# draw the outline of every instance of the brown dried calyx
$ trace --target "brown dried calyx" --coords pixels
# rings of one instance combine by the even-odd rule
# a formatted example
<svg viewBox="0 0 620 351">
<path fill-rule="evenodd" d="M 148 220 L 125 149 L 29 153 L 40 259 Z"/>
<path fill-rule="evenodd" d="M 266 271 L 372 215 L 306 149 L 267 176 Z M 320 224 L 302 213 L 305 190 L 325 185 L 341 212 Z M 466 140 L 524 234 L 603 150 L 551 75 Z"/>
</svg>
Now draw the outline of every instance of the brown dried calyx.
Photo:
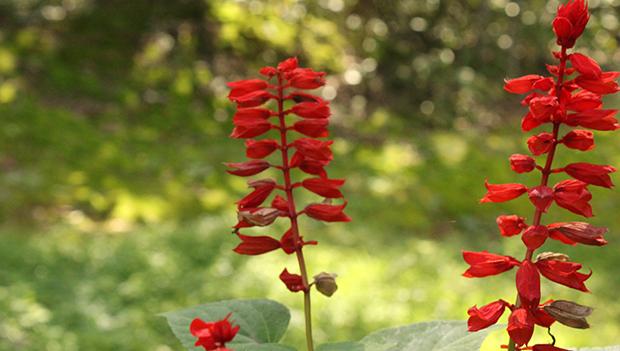
<svg viewBox="0 0 620 351">
<path fill-rule="evenodd" d="M 325 296 L 330 297 L 337 291 L 338 287 L 336 281 L 337 274 L 323 272 L 314 276 L 314 283 L 317 290 Z"/>
<path fill-rule="evenodd" d="M 574 302 L 563 300 L 557 300 L 543 307 L 545 312 L 546 312 L 553 317 L 559 322 L 570 327 L 580 329 L 586 329 L 590 327 L 586 319 L 591 314 L 593 310 L 591 307 L 581 305 Z"/>
<path fill-rule="evenodd" d="M 563 262 L 567 262 L 569 260 L 569 256 L 565 254 L 561 253 L 549 252 L 543 252 L 539 254 L 538 254 L 536 258 L 536 261 L 549 260 L 554 260 Z"/>
<path fill-rule="evenodd" d="M 238 212 L 238 219 L 241 221 L 245 221 L 254 225 L 259 226 L 265 226 L 269 225 L 275 221 L 278 217 L 280 213 L 279 209 L 273 208 L 261 208 L 257 209 L 247 210 L 242 210 Z"/>
</svg>

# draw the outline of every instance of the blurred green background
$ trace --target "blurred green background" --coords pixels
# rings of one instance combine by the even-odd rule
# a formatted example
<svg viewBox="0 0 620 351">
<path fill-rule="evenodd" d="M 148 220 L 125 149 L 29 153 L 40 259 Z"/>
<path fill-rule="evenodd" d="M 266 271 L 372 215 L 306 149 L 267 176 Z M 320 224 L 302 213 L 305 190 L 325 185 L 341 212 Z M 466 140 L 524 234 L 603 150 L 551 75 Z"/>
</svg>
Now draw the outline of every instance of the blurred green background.
<svg viewBox="0 0 620 351">
<path fill-rule="evenodd" d="M 524 112 L 517 97 L 502 92 L 502 78 L 543 72 L 554 45 L 550 24 L 558 1 L 456 0 L 321 0 L 317 1 L 199 0 L 0 0 L 0 350 L 177 350 L 181 348 L 158 313 L 219 299 L 264 296 L 282 301 L 293 309 L 292 327 L 285 342 L 301 346 L 303 321 L 300 296 L 288 293 L 276 277 L 284 265 L 296 270 L 293 260 L 279 253 L 255 257 L 241 257 L 230 252 L 237 242 L 228 229 L 236 221 L 233 202 L 246 193 L 244 180 L 226 175 L 222 162 L 243 160 L 243 143 L 229 138 L 233 107 L 226 99 L 226 81 L 256 76 L 257 69 L 296 54 L 304 65 L 328 72 L 328 85 L 318 93 L 332 101 L 335 158 L 329 175 L 348 179 L 345 190 L 353 223 L 328 225 L 302 220 L 303 234 L 322 243 L 307 250 L 311 273 L 338 272 L 340 289 L 332 299 L 315 296 L 316 337 L 320 342 L 356 339 L 375 329 L 433 319 L 465 319 L 467 307 L 501 298 L 513 300 L 513 274 L 478 281 L 462 278 L 461 249 L 487 250 L 522 256 L 520 239 L 500 239 L 494 218 L 502 213 L 532 214 L 526 198 L 503 205 L 478 205 L 485 177 L 494 182 L 537 182 L 535 175 L 517 175 L 510 172 L 507 159 L 511 153 L 526 151 L 519 121 Z M 611 227 L 607 248 L 546 246 L 550 250 L 562 250 L 594 271 L 586 295 L 544 282 L 544 297 L 571 299 L 596 307 L 589 330 L 577 331 L 558 326 L 553 328 L 562 346 L 620 344 L 620 305 L 617 300 L 620 259 L 620 197 L 616 191 L 593 189 L 595 215 L 591 222 Z M 606 69 L 620 70 L 619 0 L 590 0 L 592 19 L 577 48 L 597 59 Z M 562 149 L 558 158 L 620 165 L 620 141 L 610 133 L 597 133 L 597 150 L 588 154 Z M 578 220 L 575 215 L 552 210 L 547 219 Z M 504 337 L 501 332 L 487 342 L 486 350 L 495 350 Z M 609 107 L 620 107 L 618 96 L 606 99 Z"/>
</svg>

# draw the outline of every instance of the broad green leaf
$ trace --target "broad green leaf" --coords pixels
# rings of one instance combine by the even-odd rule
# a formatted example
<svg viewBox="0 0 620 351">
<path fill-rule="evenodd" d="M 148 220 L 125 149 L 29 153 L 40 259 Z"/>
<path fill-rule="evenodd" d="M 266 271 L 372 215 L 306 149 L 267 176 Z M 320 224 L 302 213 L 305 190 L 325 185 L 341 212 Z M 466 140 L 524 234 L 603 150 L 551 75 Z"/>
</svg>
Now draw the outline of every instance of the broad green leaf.
<svg viewBox="0 0 620 351">
<path fill-rule="evenodd" d="M 295 350 L 277 344 L 286 331 L 290 320 L 290 313 L 286 307 L 274 301 L 262 299 L 254 300 L 228 300 L 211 303 L 177 311 L 169 312 L 162 314 L 167 320 L 174 334 L 188 350 L 200 350 L 193 346 L 196 339 L 189 333 L 189 325 L 194 318 L 200 318 L 206 321 L 215 321 L 223 318 L 231 312 L 231 321 L 240 326 L 239 332 L 231 344 L 237 351 L 252 350 Z"/>
<path fill-rule="evenodd" d="M 468 331 L 465 322 L 459 321 L 433 321 L 377 331 L 363 338 L 360 342 L 365 345 L 364 351 L 470 351 L 479 350 L 485 338 L 495 328 L 487 328 L 486 330 L 473 333 Z"/>
<path fill-rule="evenodd" d="M 620 351 L 620 345 L 615 345 L 617 346 L 598 347 L 592 348 L 580 348 L 575 351 Z"/>
<path fill-rule="evenodd" d="M 363 344 L 356 342 L 341 342 L 339 343 L 333 343 L 320 345 L 315 351 L 364 351 L 365 349 Z"/>
</svg>

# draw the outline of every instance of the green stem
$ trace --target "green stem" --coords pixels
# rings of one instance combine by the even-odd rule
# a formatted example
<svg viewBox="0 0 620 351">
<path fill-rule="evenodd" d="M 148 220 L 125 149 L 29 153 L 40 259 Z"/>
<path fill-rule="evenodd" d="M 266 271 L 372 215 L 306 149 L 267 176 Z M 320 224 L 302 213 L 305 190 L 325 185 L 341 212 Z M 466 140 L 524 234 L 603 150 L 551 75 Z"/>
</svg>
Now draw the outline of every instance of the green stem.
<svg viewBox="0 0 620 351">
<path fill-rule="evenodd" d="M 300 237 L 297 219 L 297 214 L 292 189 L 292 183 L 291 179 L 288 155 L 287 129 L 283 104 L 284 99 L 283 94 L 284 89 L 281 76 L 278 74 L 278 113 L 280 134 L 281 140 L 282 168 L 284 179 L 286 196 L 289 207 L 289 215 L 291 223 L 291 230 L 296 243 L 301 242 Z M 304 287 L 304 303 L 305 327 L 307 351 L 314 351 L 313 340 L 311 310 L 310 290 L 305 260 L 301 246 L 296 248 L 296 254 Z"/>
</svg>

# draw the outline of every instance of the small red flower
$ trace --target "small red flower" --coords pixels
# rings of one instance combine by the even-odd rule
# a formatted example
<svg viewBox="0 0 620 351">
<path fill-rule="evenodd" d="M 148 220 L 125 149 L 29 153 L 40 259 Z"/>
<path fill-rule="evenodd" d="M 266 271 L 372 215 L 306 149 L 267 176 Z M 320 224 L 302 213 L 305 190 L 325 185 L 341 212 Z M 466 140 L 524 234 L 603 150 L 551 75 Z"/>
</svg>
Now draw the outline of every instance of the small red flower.
<svg viewBox="0 0 620 351">
<path fill-rule="evenodd" d="M 589 202 L 593 197 L 587 188 L 587 184 L 578 180 L 564 180 L 554 186 L 554 199 L 558 205 L 574 213 L 587 217 L 593 217 L 592 209 Z"/>
<path fill-rule="evenodd" d="M 508 80 L 505 80 L 504 90 L 511 93 L 518 94 L 522 94 L 530 92 L 534 89 L 534 84 L 539 81 L 545 78 L 542 76 L 532 74 Z"/>
<path fill-rule="evenodd" d="M 224 319 L 214 322 L 205 322 L 199 318 L 195 318 L 191 323 L 189 328 L 192 335 L 199 339 L 195 342 L 195 346 L 203 347 L 207 351 L 233 351 L 226 348 L 226 343 L 227 343 L 233 340 L 240 328 L 239 326 L 233 326 L 229 320 L 231 314 L 228 314 Z"/>
<path fill-rule="evenodd" d="M 602 75 L 602 71 L 598 63 L 593 59 L 585 55 L 578 53 L 574 53 L 567 56 L 575 69 L 583 76 L 590 78 L 598 78 Z"/>
<path fill-rule="evenodd" d="M 607 228 L 594 226 L 584 222 L 561 222 L 547 225 L 548 230 L 551 238 L 558 240 L 567 244 L 573 245 L 577 243 L 596 246 L 602 246 L 607 244 L 607 242 L 604 238 L 604 234 L 607 233 Z"/>
<path fill-rule="evenodd" d="M 570 97 L 570 99 L 566 105 L 566 110 L 576 111 L 580 112 L 589 110 L 598 109 L 602 107 L 602 100 L 600 95 L 591 92 L 586 90 L 581 90 Z"/>
<path fill-rule="evenodd" d="M 265 170 L 271 166 L 268 162 L 261 160 L 251 160 L 251 161 L 236 163 L 225 163 L 225 165 L 231 169 L 226 171 L 230 174 L 245 177 L 255 175 Z"/>
<path fill-rule="evenodd" d="M 589 184 L 609 188 L 613 188 L 613 183 L 608 173 L 612 173 L 616 171 L 614 167 L 607 165 L 598 165 L 586 163 L 573 163 L 564 167 L 564 171 L 571 176 L 576 179 Z"/>
<path fill-rule="evenodd" d="M 538 156 L 544 154 L 548 152 L 554 144 L 555 140 L 552 134 L 544 132 L 537 135 L 530 137 L 527 141 L 528 147 L 532 154 Z"/>
<path fill-rule="evenodd" d="M 301 275 L 289 273 L 287 269 L 284 269 L 280 275 L 279 278 L 286 286 L 291 292 L 297 292 L 305 290 L 305 289 Z"/>
<path fill-rule="evenodd" d="M 532 113 L 533 117 L 540 121 L 545 122 L 549 121 L 552 114 L 558 109 L 559 105 L 557 97 L 553 96 L 538 96 L 533 98 L 529 102 L 529 111 Z"/>
<path fill-rule="evenodd" d="M 613 131 L 619 128 L 618 120 L 614 117 L 618 110 L 607 110 L 597 109 L 595 110 L 589 110 L 567 115 L 566 124 L 570 126 L 579 126 L 595 130 L 606 131 Z"/>
<path fill-rule="evenodd" d="M 271 179 L 262 179 L 248 182 L 248 185 L 255 189 L 251 193 L 247 195 L 239 201 L 237 202 L 238 208 L 255 208 L 260 206 L 269 196 L 273 191 L 277 185 L 275 181 Z"/>
<path fill-rule="evenodd" d="M 280 147 L 276 140 L 271 139 L 255 140 L 249 139 L 245 141 L 246 149 L 246 157 L 254 159 L 261 159 L 267 157 Z"/>
<path fill-rule="evenodd" d="M 467 312 L 469 316 L 468 323 L 468 330 L 472 332 L 484 329 L 492 325 L 496 324 L 499 319 L 503 314 L 507 305 L 509 304 L 502 300 L 498 300 L 488 304 L 478 309 L 476 306 L 471 307 Z"/>
<path fill-rule="evenodd" d="M 310 191 L 326 198 L 339 198 L 344 197 L 339 189 L 345 183 L 345 179 L 338 179 L 316 178 L 305 179 L 302 183 L 303 187 Z"/>
<path fill-rule="evenodd" d="M 311 204 L 306 207 L 303 211 L 310 217 L 319 220 L 327 222 L 348 222 L 352 219 L 346 215 L 343 211 L 347 204 L 346 202 L 341 205 L 317 204 Z"/>
<path fill-rule="evenodd" d="M 311 119 L 328 119 L 331 113 L 328 102 L 323 101 L 319 102 L 302 102 L 297 104 L 291 109 L 293 113 L 301 117 Z"/>
<path fill-rule="evenodd" d="M 530 341 L 533 334 L 535 325 L 535 321 L 530 311 L 524 308 L 518 308 L 513 310 L 508 320 L 508 325 L 507 330 L 512 340 L 519 346 L 526 345 Z"/>
<path fill-rule="evenodd" d="M 236 99 L 245 95 L 266 89 L 268 86 L 267 82 L 260 79 L 248 79 L 227 83 L 228 87 L 232 89 L 227 97 L 233 101 Z"/>
<path fill-rule="evenodd" d="M 305 69 L 297 68 L 292 73 L 292 75 L 289 80 L 291 85 L 292 86 L 299 89 L 315 89 L 325 85 L 325 73 L 313 71 L 312 69 L 306 68 Z"/>
<path fill-rule="evenodd" d="M 557 14 L 553 22 L 553 29 L 557 38 L 557 44 L 564 47 L 569 48 L 573 47 L 578 37 L 582 34 L 589 19 L 589 15 L 587 3 L 583 0 L 569 0 L 567 3 L 558 7 Z"/>
<path fill-rule="evenodd" d="M 327 137 L 329 134 L 327 127 L 329 122 L 325 119 L 307 119 L 296 122 L 293 126 L 293 129 L 298 132 L 307 136 L 318 138 L 323 137 Z"/>
<path fill-rule="evenodd" d="M 496 221 L 502 236 L 512 236 L 520 234 L 527 226 L 525 222 L 525 218 L 515 215 L 499 215 Z"/>
<path fill-rule="evenodd" d="M 614 81 L 620 74 L 620 72 L 603 72 L 599 78 L 593 78 L 586 76 L 579 76 L 575 79 L 575 83 L 580 87 L 595 94 L 604 95 L 617 93 L 620 89 L 617 82 Z"/>
<path fill-rule="evenodd" d="M 330 148 L 334 141 L 323 141 L 314 139 L 306 138 L 301 138 L 294 141 L 293 145 L 301 155 L 307 158 L 312 159 L 318 161 L 330 161 L 334 158 Z"/>
<path fill-rule="evenodd" d="M 541 297 L 540 284 L 540 275 L 535 265 L 530 260 L 524 260 L 516 273 L 516 285 L 520 300 L 523 305 L 531 307 L 538 306 Z"/>
<path fill-rule="evenodd" d="M 272 237 L 266 236 L 249 236 L 238 233 L 238 237 L 243 241 L 233 250 L 239 254 L 248 255 L 258 255 L 266 253 L 280 248 L 280 242 Z"/>
<path fill-rule="evenodd" d="M 555 282 L 580 291 L 589 292 L 584 283 L 591 275 L 593 273 L 587 274 L 578 272 L 582 267 L 582 265 L 578 263 L 547 259 L 537 261 L 536 264 L 540 273 L 548 279 Z"/>
<path fill-rule="evenodd" d="M 509 256 L 505 256 L 489 253 L 485 251 L 479 252 L 463 251 L 463 258 L 471 267 L 463 273 L 463 276 L 468 277 L 483 277 L 495 275 L 505 272 L 520 264 L 520 262 L 514 258 Z"/>
<path fill-rule="evenodd" d="M 595 147 L 593 134 L 591 131 L 583 130 L 572 130 L 563 137 L 561 141 L 566 147 L 583 151 L 587 151 L 591 150 Z"/>
<path fill-rule="evenodd" d="M 535 207 L 542 212 L 546 212 L 553 202 L 554 197 L 554 193 L 552 189 L 544 185 L 540 185 L 532 188 L 528 190 L 528 196 L 530 200 Z"/>
<path fill-rule="evenodd" d="M 526 173 L 530 172 L 536 168 L 536 161 L 531 157 L 526 155 L 518 154 L 514 154 L 509 157 L 511 169 L 517 173 Z"/>
<path fill-rule="evenodd" d="M 492 202 L 503 202 L 511 200 L 516 198 L 520 196 L 528 190 L 524 185 L 516 183 L 500 184 L 490 184 L 485 179 L 485 187 L 487 188 L 487 192 L 485 196 L 480 200 L 481 203 Z"/>
<path fill-rule="evenodd" d="M 522 236 L 522 240 L 528 249 L 535 250 L 542 246 L 548 237 L 549 237 L 549 233 L 547 227 L 542 225 L 538 225 L 536 226 L 531 226 L 525 230 Z"/>
</svg>

